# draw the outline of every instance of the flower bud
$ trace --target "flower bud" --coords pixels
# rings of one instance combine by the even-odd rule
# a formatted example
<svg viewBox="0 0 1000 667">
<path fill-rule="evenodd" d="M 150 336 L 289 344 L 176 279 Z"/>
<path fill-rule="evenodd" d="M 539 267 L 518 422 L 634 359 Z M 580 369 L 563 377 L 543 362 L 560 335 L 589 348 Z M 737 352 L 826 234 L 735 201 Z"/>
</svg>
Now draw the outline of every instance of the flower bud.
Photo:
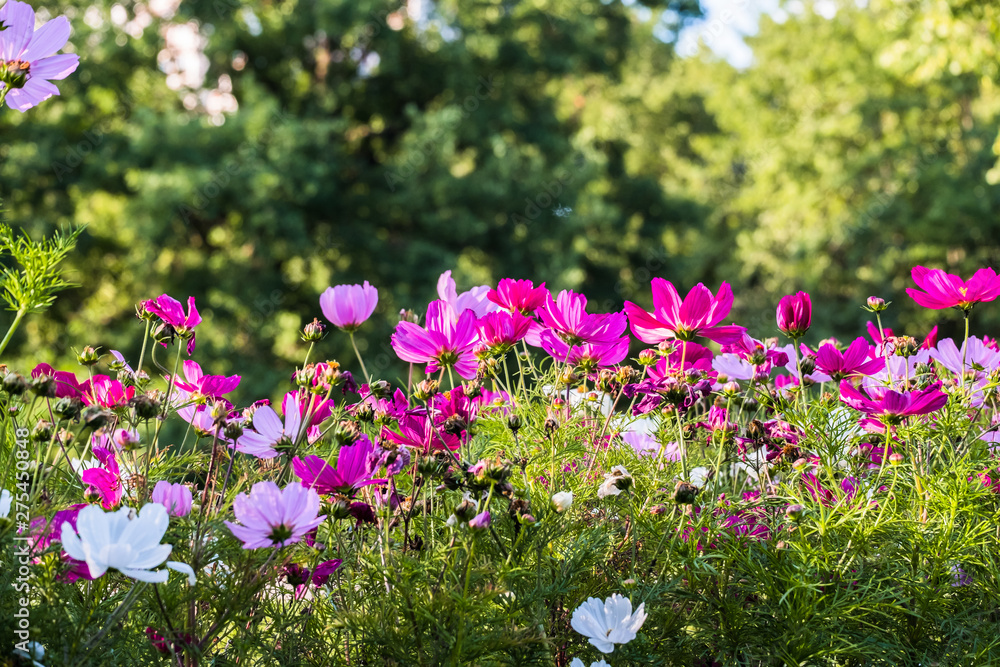
<svg viewBox="0 0 1000 667">
<path fill-rule="evenodd" d="M 140 419 L 151 419 L 156 417 L 160 414 L 161 404 L 155 399 L 147 394 L 136 394 L 128 403 L 135 411 L 136 416 Z"/>
<path fill-rule="evenodd" d="M 722 389 L 724 394 L 731 395 L 737 395 L 740 391 L 740 385 L 735 381 L 729 381 L 724 384 Z"/>
<path fill-rule="evenodd" d="M 803 375 L 808 375 L 814 372 L 816 367 L 816 357 L 809 355 L 804 355 L 799 363 L 799 369 Z"/>
<path fill-rule="evenodd" d="M 675 487 L 673 497 L 676 503 L 681 504 L 693 504 L 700 489 L 697 487 L 687 482 L 682 481 L 678 481 Z"/>
<path fill-rule="evenodd" d="M 223 430 L 224 437 L 229 440 L 234 441 L 238 440 L 243 435 L 244 429 L 238 422 L 232 421 L 227 422 Z"/>
<path fill-rule="evenodd" d="M 454 510 L 454 514 L 460 521 L 469 521 L 475 514 L 477 507 L 475 503 L 468 499 L 464 499 Z"/>
<path fill-rule="evenodd" d="M 491 516 L 488 510 L 477 515 L 468 521 L 469 528 L 475 530 L 484 530 L 490 526 L 491 522 Z"/>
<path fill-rule="evenodd" d="M 656 364 L 659 358 L 657 351 L 650 349 L 645 349 L 640 352 L 637 360 L 640 365 L 645 366 L 652 366 Z"/>
<path fill-rule="evenodd" d="M 52 398 L 56 396 L 57 388 L 54 377 L 47 375 L 40 375 L 31 381 L 30 386 L 31 390 L 40 398 Z"/>
<path fill-rule="evenodd" d="M 564 513 L 571 508 L 573 501 L 573 495 L 572 491 L 565 491 L 554 494 L 551 499 L 554 509 L 559 513 Z"/>
<path fill-rule="evenodd" d="M 522 421 L 520 417 L 516 414 L 512 414 L 508 416 L 507 422 L 508 428 L 515 434 L 518 432 L 522 425 Z"/>
<path fill-rule="evenodd" d="M 414 311 L 406 309 L 401 309 L 399 312 L 399 319 L 401 322 L 406 321 L 404 322 L 419 323 L 419 315 L 414 312 Z"/>
<path fill-rule="evenodd" d="M 804 507 L 800 504 L 792 504 L 787 506 L 785 512 L 786 516 L 790 519 L 797 522 L 803 517 L 805 511 Z"/>
<path fill-rule="evenodd" d="M 224 424 L 229 414 L 229 407 L 222 401 L 217 401 L 212 404 L 210 411 L 210 415 L 213 419 L 213 423 L 217 426 Z"/>
<path fill-rule="evenodd" d="M 867 300 L 867 311 L 875 313 L 885 311 L 890 303 L 879 297 L 875 296 L 869 296 Z"/>
<path fill-rule="evenodd" d="M 421 401 L 428 401 L 439 392 L 439 385 L 437 381 L 428 379 L 418 383 L 414 390 L 414 399 Z"/>
<path fill-rule="evenodd" d="M 99 362 L 100 356 L 94 347 L 90 346 L 85 346 L 77 356 L 79 363 L 84 366 L 91 366 L 95 365 Z"/>
<path fill-rule="evenodd" d="M 76 397 L 65 397 L 56 401 L 53 407 L 53 414 L 61 419 L 74 420 L 78 418 L 84 406 L 82 401 Z"/>
<path fill-rule="evenodd" d="M 527 526 L 531 526 L 537 524 L 537 519 L 533 515 L 529 514 L 523 514 L 518 516 L 518 520 L 521 525 Z"/>
<path fill-rule="evenodd" d="M 897 452 L 889 455 L 888 460 L 891 465 L 895 466 L 899 465 L 903 463 L 904 459 L 903 455 Z"/>
<path fill-rule="evenodd" d="M 96 430 L 106 425 L 113 415 L 107 411 L 98 406 L 89 406 L 81 412 L 81 419 L 86 429 Z"/>
<path fill-rule="evenodd" d="M 32 442 L 44 442 L 49 440 L 52 436 L 53 423 L 45 420 L 39 420 L 33 429 L 31 435 Z"/>
<path fill-rule="evenodd" d="M 308 342 L 313 342 L 321 340 L 324 337 L 325 327 L 316 317 L 312 322 L 305 325 L 301 333 L 301 340 Z"/>
<path fill-rule="evenodd" d="M 14 372 L 8 372 L 4 378 L 2 384 L 3 390 L 13 396 L 18 396 L 23 394 L 29 387 L 29 383 L 21 374 Z"/>
</svg>

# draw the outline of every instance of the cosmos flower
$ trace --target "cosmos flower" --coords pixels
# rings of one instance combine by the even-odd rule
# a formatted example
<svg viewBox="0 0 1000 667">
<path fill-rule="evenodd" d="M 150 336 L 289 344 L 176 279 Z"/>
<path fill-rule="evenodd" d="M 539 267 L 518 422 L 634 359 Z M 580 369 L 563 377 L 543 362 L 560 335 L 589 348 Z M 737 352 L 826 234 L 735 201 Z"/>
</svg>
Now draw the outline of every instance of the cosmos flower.
<svg viewBox="0 0 1000 667">
<path fill-rule="evenodd" d="M 70 33 L 69 20 L 61 16 L 49 21 L 35 31 L 35 12 L 29 4 L 15 0 L 9 0 L 0 10 L 0 26 L 4 26 L 0 34 L 0 102 L 5 101 L 10 108 L 23 112 L 54 95 L 59 95 L 59 89 L 50 81 L 63 79 L 76 70 L 80 57 L 75 54 L 65 54 L 53 55 L 66 44 Z"/>
<path fill-rule="evenodd" d="M 170 521 L 166 508 L 156 503 L 149 503 L 137 512 L 133 508 L 124 507 L 115 512 L 106 513 L 93 504 L 80 510 L 75 527 L 68 521 L 61 524 L 61 539 L 63 550 L 72 558 L 86 562 L 93 578 L 101 577 L 108 569 L 116 569 L 128 577 L 150 583 L 165 583 L 168 577 L 167 570 L 151 570 L 165 561 L 172 549 L 171 545 L 160 544 Z M 188 575 L 189 585 L 196 583 L 193 568 L 183 563 L 166 561 L 167 567 Z"/>
<path fill-rule="evenodd" d="M 489 291 L 487 295 L 488 299 L 511 313 L 519 312 L 525 316 L 535 312 L 545 303 L 548 293 L 544 282 L 536 288 L 531 280 L 516 280 L 508 278 L 500 280 L 496 289 Z"/>
<path fill-rule="evenodd" d="M 871 357 L 872 349 L 864 338 L 859 337 L 852 342 L 844 352 L 840 352 L 833 344 L 828 343 L 821 346 L 817 351 L 815 365 L 815 369 L 837 381 L 852 375 L 871 375 L 885 369 L 885 359 L 881 357 Z"/>
<path fill-rule="evenodd" d="M 776 310 L 776 317 L 778 329 L 793 339 L 801 338 L 808 330 L 811 324 L 812 305 L 810 297 L 807 293 L 800 291 L 793 295 L 787 295 L 781 298 Z"/>
<path fill-rule="evenodd" d="M 315 489 L 319 493 L 325 495 L 336 493 L 352 495 L 360 488 L 368 485 L 387 482 L 385 479 L 371 479 L 374 468 L 376 450 L 367 436 L 361 435 L 353 445 L 342 446 L 338 453 L 336 467 L 332 466 L 325 460 L 317 456 L 295 457 L 292 463 L 293 470 L 307 488 Z"/>
<path fill-rule="evenodd" d="M 184 380 L 175 376 L 174 381 L 176 387 L 199 397 L 210 398 L 219 398 L 237 388 L 241 380 L 239 375 L 228 376 L 204 375 L 200 365 L 192 360 L 184 360 L 183 365 Z"/>
<path fill-rule="evenodd" d="M 683 340 L 691 340 L 698 335 L 723 344 L 735 343 L 747 330 L 739 325 L 719 325 L 732 309 L 733 295 L 730 284 L 723 282 L 717 294 L 713 296 L 710 290 L 700 283 L 693 287 L 683 301 L 672 283 L 661 278 L 653 278 L 651 282 L 654 308 L 652 313 L 629 301 L 625 301 L 625 311 L 631 323 L 633 333 L 643 342 L 655 344 L 673 337 Z"/>
<path fill-rule="evenodd" d="M 161 479 L 155 486 L 151 498 L 152 502 L 161 504 L 166 508 L 170 516 L 183 517 L 191 512 L 193 499 L 191 490 L 183 484 L 173 484 Z"/>
<path fill-rule="evenodd" d="M 946 273 L 939 269 L 931 269 L 921 266 L 917 266 L 912 269 L 911 275 L 918 288 L 906 288 L 907 293 L 921 306 L 932 309 L 958 308 L 968 313 L 976 303 L 994 301 L 1000 294 L 1000 278 L 992 268 L 981 268 L 967 281 L 963 281 L 959 276 Z"/>
<path fill-rule="evenodd" d="M 488 285 L 477 286 L 459 295 L 450 269 L 440 275 L 437 285 L 437 292 L 440 299 L 450 305 L 457 314 L 461 315 L 466 309 L 472 310 L 477 318 L 484 316 L 488 313 L 497 311 L 500 307 L 488 299 L 488 294 L 491 290 Z"/>
<path fill-rule="evenodd" d="M 325 318 L 341 330 L 351 333 L 357 330 L 373 314 L 378 302 L 378 290 L 365 281 L 363 285 L 340 285 L 327 288 L 320 297 L 320 305 Z"/>
<path fill-rule="evenodd" d="M 165 323 L 174 329 L 179 336 L 188 340 L 187 349 L 188 354 L 194 353 L 195 345 L 195 337 L 194 330 L 197 325 L 201 323 L 202 319 L 195 305 L 195 299 L 189 295 L 186 314 L 181 303 L 167 294 L 163 294 L 155 298 L 145 301 L 143 305 L 146 311 L 157 316 Z M 165 340 L 162 344 L 166 346 Z"/>
<path fill-rule="evenodd" d="M 941 390 L 942 382 L 937 382 L 921 390 L 899 392 L 884 386 L 869 386 L 866 393 L 858 389 L 847 379 L 840 382 L 841 400 L 848 405 L 871 416 L 884 418 L 893 420 L 908 416 L 931 413 L 940 409 L 947 403 L 948 395 Z"/>
<path fill-rule="evenodd" d="M 12 494 L 6 489 L 2 489 L 0 492 L 0 518 L 5 518 L 9 515 L 12 504 Z"/>
<path fill-rule="evenodd" d="M 304 536 L 323 522 L 325 515 L 318 516 L 320 498 L 315 490 L 306 488 L 296 482 L 291 482 L 282 491 L 274 482 L 265 481 L 254 484 L 249 495 L 241 492 L 233 502 L 234 515 L 239 523 L 225 521 L 233 535 L 244 542 L 244 549 L 254 549 L 266 547 L 281 547 L 301 541 Z"/>
<path fill-rule="evenodd" d="M 554 494 L 551 499 L 553 506 L 557 512 L 562 513 L 567 511 L 572 506 L 573 500 L 573 495 L 572 491 L 565 491 Z"/>
<path fill-rule="evenodd" d="M 633 613 L 631 600 L 616 593 L 604 601 L 591 597 L 574 611 L 571 621 L 572 628 L 583 636 L 587 637 L 590 643 L 603 653 L 613 653 L 615 644 L 624 644 L 633 640 L 646 619 L 643 602 Z"/>
<path fill-rule="evenodd" d="M 429 303 L 425 328 L 408 321 L 400 321 L 390 341 L 400 359 L 413 363 L 426 363 L 429 375 L 443 368 L 454 367 L 457 373 L 466 380 L 476 378 L 478 365 L 473 350 L 479 338 L 476 326 L 476 315 L 471 309 L 465 309 L 459 316 L 453 307 L 442 299 Z"/>
<path fill-rule="evenodd" d="M 548 293 L 545 304 L 539 311 L 542 323 L 566 343 L 574 345 L 585 343 L 616 343 L 627 323 L 623 313 L 591 314 L 586 312 L 587 300 L 585 295 L 563 289 L 554 300 Z M 535 345 L 541 345 L 529 336 L 528 343 Z"/>
</svg>

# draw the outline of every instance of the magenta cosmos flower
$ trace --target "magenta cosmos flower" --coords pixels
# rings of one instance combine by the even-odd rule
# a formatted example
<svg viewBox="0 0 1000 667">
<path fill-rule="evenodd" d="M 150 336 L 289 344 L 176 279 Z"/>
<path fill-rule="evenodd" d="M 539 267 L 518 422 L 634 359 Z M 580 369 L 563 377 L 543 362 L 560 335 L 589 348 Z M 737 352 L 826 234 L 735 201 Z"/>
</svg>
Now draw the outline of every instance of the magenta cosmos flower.
<svg viewBox="0 0 1000 667">
<path fill-rule="evenodd" d="M 442 368 L 454 367 L 460 376 L 468 380 L 475 379 L 477 372 L 477 362 L 473 351 L 478 339 L 475 313 L 470 309 L 464 310 L 460 315 L 445 301 L 437 300 L 429 303 L 426 320 L 426 328 L 407 321 L 399 322 L 390 342 L 400 359 L 413 363 L 427 363 L 427 373 L 433 373 Z"/>
<path fill-rule="evenodd" d="M 377 461 L 376 450 L 367 436 L 361 435 L 355 444 L 341 447 L 338 453 L 336 467 L 329 464 L 326 460 L 318 456 L 294 457 L 292 464 L 293 470 L 307 488 L 311 488 L 324 495 L 335 493 L 352 495 L 361 487 L 373 484 L 384 483 L 386 479 L 371 479 Z"/>
<path fill-rule="evenodd" d="M 733 302 L 733 295 L 730 285 L 724 281 L 715 297 L 701 282 L 693 287 L 683 301 L 672 283 L 661 278 L 653 278 L 651 282 L 654 310 L 650 313 L 633 302 L 625 301 L 625 310 L 630 320 L 633 333 L 643 342 L 655 344 L 672 337 L 684 340 L 692 340 L 699 335 L 722 344 L 731 344 L 737 342 L 746 330 L 740 325 L 718 325 L 730 312 Z"/>
<path fill-rule="evenodd" d="M 781 298 L 776 310 L 776 317 L 778 329 L 791 338 L 796 339 L 801 337 L 810 329 L 812 308 L 810 296 L 804 292 L 800 291 L 793 295 L 787 295 Z"/>
<path fill-rule="evenodd" d="M 366 281 L 361 285 L 341 285 L 327 288 L 320 297 L 320 305 L 325 318 L 341 330 L 352 333 L 358 329 L 373 314 L 378 302 L 378 290 Z"/>
<path fill-rule="evenodd" d="M 519 312 L 524 315 L 532 314 L 545 303 L 548 292 L 545 287 L 545 282 L 536 288 L 531 280 L 516 280 L 508 278 L 500 280 L 496 289 L 488 292 L 487 296 L 489 300 L 510 312 Z"/>
<path fill-rule="evenodd" d="M 500 353 L 505 353 L 526 336 L 535 322 L 532 318 L 526 316 L 516 310 L 512 312 L 500 311 L 487 314 L 478 321 L 478 326 L 482 342 Z"/>
<path fill-rule="evenodd" d="M 912 269 L 911 275 L 919 289 L 907 288 L 907 293 L 921 306 L 932 309 L 959 308 L 967 313 L 975 303 L 994 301 L 1000 294 L 1000 279 L 992 268 L 979 269 L 970 280 L 964 281 L 957 275 L 949 274 L 939 269 L 931 269 L 921 266 L 917 266 Z"/>
<path fill-rule="evenodd" d="M 29 4 L 15 0 L 9 0 L 0 10 L 0 104 L 5 100 L 10 108 L 23 112 L 54 95 L 59 95 L 58 89 L 50 80 L 61 80 L 77 69 L 79 59 L 77 54 L 54 54 L 65 45 L 70 33 L 70 22 L 64 17 L 57 17 L 35 30 L 35 12 Z"/>
<path fill-rule="evenodd" d="M 842 402 L 873 417 L 879 417 L 893 422 L 908 416 L 931 413 L 940 409 L 947 403 L 948 395 L 941 390 L 942 383 L 937 382 L 921 390 L 906 392 L 899 392 L 883 386 L 872 386 L 867 388 L 867 393 L 858 389 L 848 380 L 842 380 L 840 386 Z"/>
<path fill-rule="evenodd" d="M 202 319 L 195 305 L 195 297 L 189 296 L 186 314 L 181 303 L 167 294 L 152 299 L 148 300 L 143 304 L 146 311 L 157 316 L 164 322 L 172 327 L 180 337 L 188 340 L 187 349 L 189 355 L 195 350 L 195 339 L 194 328 L 201 323 Z"/>
<path fill-rule="evenodd" d="M 274 482 L 264 481 L 254 484 L 249 495 L 241 493 L 234 499 L 233 510 L 238 523 L 224 521 L 232 534 L 244 543 L 244 549 L 254 549 L 268 547 L 281 547 L 298 542 L 309 532 L 321 524 L 326 516 L 318 516 L 320 499 L 316 491 L 304 487 L 296 482 L 289 483 L 282 491 Z"/>
<path fill-rule="evenodd" d="M 237 388 L 241 380 L 241 375 L 227 376 L 204 375 L 200 365 L 192 360 L 186 360 L 183 364 L 184 381 L 178 377 L 174 378 L 175 386 L 199 398 L 219 398 Z"/>
<path fill-rule="evenodd" d="M 836 380 L 841 380 L 851 375 L 871 375 L 885 369 L 885 358 L 871 355 L 872 348 L 863 337 L 859 337 L 853 341 L 844 352 L 840 352 L 834 344 L 826 343 L 820 347 L 816 355 L 815 366 L 816 370 Z"/>
<path fill-rule="evenodd" d="M 546 293 L 546 301 L 543 308 L 539 311 L 543 324 L 562 340 L 571 345 L 579 345 L 584 343 L 607 344 L 617 343 L 626 325 L 627 321 L 623 313 L 591 314 L 586 312 L 587 300 L 586 296 L 572 291 L 562 290 L 555 299 Z M 529 338 L 528 343 L 540 345 L 540 339 L 537 343 Z"/>
</svg>

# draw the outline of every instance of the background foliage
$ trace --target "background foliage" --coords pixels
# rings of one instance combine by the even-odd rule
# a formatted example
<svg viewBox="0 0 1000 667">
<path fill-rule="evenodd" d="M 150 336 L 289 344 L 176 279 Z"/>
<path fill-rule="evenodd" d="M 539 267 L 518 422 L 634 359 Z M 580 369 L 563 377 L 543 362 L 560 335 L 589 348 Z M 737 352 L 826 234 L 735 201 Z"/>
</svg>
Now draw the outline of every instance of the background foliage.
<svg viewBox="0 0 1000 667">
<path fill-rule="evenodd" d="M 9 223 L 39 234 L 64 225 L 87 224 L 69 274 L 81 287 L 65 292 L 48 315 L 28 320 L 8 352 L 16 361 L 73 360 L 70 339 L 136 353 L 141 329 L 131 318 L 134 303 L 162 292 L 196 296 L 205 316 L 223 323 L 198 341 L 226 373 L 251 354 L 260 364 L 241 364 L 247 392 L 285 378 L 274 368 L 296 359 L 296 328 L 318 313 L 317 295 L 328 285 L 369 279 L 381 289 L 380 310 L 361 343 L 376 375 L 400 373 L 386 342 L 399 310 L 430 299 L 438 273 L 453 268 L 461 288 L 513 275 L 586 292 L 601 310 L 617 310 L 625 298 L 648 304 L 648 278 L 658 274 L 685 285 L 731 281 L 739 299 L 732 317 L 758 330 L 770 321 L 778 295 L 806 288 L 820 305 L 816 329 L 830 335 L 856 331 L 865 314 L 857 307 L 870 292 L 898 301 L 889 321 L 919 335 L 933 323 L 902 292 L 914 262 L 964 273 L 997 262 L 998 11 L 990 2 L 840 2 L 834 19 L 823 18 L 807 3 L 781 23 L 764 16 L 759 34 L 749 40 L 756 61 L 742 72 L 709 54 L 680 60 L 672 49 L 678 29 L 700 16 L 697 1 L 499 0 L 425 2 L 430 13 L 416 22 L 396 0 L 183 1 L 174 16 L 138 25 L 146 4 L 52 1 L 44 9 L 71 17 L 81 68 L 61 85 L 62 95 L 23 116 L 6 110 L 0 128 L 0 190 Z M 201 89 L 170 89 L 160 68 L 166 28 L 193 21 L 205 43 L 207 74 Z M 234 114 L 207 113 L 205 91 L 230 85 L 240 107 Z M 325 343 L 327 357 L 349 357 L 339 340 Z"/>
</svg>

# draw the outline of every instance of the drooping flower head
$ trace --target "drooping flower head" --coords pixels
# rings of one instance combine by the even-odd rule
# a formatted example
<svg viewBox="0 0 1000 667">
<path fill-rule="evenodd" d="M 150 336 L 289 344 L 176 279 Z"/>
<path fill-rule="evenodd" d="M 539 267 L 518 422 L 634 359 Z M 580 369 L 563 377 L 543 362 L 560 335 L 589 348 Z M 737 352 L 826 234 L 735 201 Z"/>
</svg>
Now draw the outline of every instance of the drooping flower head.
<svg viewBox="0 0 1000 667">
<path fill-rule="evenodd" d="M 378 302 L 378 290 L 366 281 L 361 285 L 341 285 L 327 288 L 320 297 L 320 305 L 325 318 L 340 329 L 346 332 L 354 332 L 373 314 Z"/>
<path fill-rule="evenodd" d="M 194 353 L 195 345 L 195 337 L 194 330 L 197 325 L 201 323 L 202 319 L 195 305 L 195 299 L 189 295 L 186 314 L 181 303 L 167 294 L 163 294 L 158 297 L 145 301 L 143 306 L 147 312 L 157 316 L 166 324 L 170 326 L 182 338 L 188 340 L 187 349 L 188 354 Z M 166 342 L 162 342 L 165 347 Z"/>
<path fill-rule="evenodd" d="M 5 101 L 10 108 L 23 112 L 54 95 L 59 95 L 59 89 L 50 81 L 63 79 L 76 70 L 80 57 L 75 54 L 65 54 L 53 55 L 65 45 L 70 33 L 70 25 L 66 17 L 57 17 L 35 30 L 35 12 L 29 4 L 15 0 L 9 0 L 0 10 L 0 102 Z"/>
<path fill-rule="evenodd" d="M 323 522 L 325 515 L 318 516 L 320 498 L 315 490 L 306 488 L 296 482 L 289 483 L 283 491 L 271 480 L 255 483 L 249 495 L 242 493 L 237 496 L 233 504 L 234 515 L 239 523 L 225 522 L 234 536 L 244 542 L 244 549 L 271 547 L 279 548 L 300 541 L 304 536 Z"/>
<path fill-rule="evenodd" d="M 918 288 L 907 288 L 907 293 L 921 306 L 932 309 L 958 308 L 968 313 L 976 303 L 994 301 L 1000 294 L 1000 278 L 992 268 L 981 268 L 967 281 L 963 281 L 959 276 L 947 273 L 940 269 L 931 269 L 921 266 L 917 266 L 912 269 L 911 275 Z"/>
<path fill-rule="evenodd" d="M 733 295 L 730 285 L 724 281 L 715 297 L 701 282 L 693 287 L 682 301 L 675 287 L 668 281 L 661 278 L 653 278 L 651 282 L 654 310 L 650 313 L 633 302 L 625 301 L 625 310 L 631 323 L 633 333 L 643 342 L 654 344 L 673 337 L 683 340 L 692 340 L 698 335 L 723 344 L 736 342 L 745 331 L 744 327 L 733 325 L 719 325 L 732 309 Z"/>
<path fill-rule="evenodd" d="M 590 597 L 575 610 L 571 619 L 571 625 L 574 630 L 587 638 L 592 645 L 603 653 L 613 653 L 615 644 L 624 644 L 633 640 L 646 619 L 643 602 L 633 613 L 631 600 L 616 593 L 604 601 Z"/>
<path fill-rule="evenodd" d="M 803 336 L 808 330 L 811 324 L 812 305 L 810 297 L 807 293 L 800 291 L 793 295 L 787 295 L 781 298 L 776 310 L 776 317 L 778 329 L 791 338 L 797 339 Z"/>
</svg>

